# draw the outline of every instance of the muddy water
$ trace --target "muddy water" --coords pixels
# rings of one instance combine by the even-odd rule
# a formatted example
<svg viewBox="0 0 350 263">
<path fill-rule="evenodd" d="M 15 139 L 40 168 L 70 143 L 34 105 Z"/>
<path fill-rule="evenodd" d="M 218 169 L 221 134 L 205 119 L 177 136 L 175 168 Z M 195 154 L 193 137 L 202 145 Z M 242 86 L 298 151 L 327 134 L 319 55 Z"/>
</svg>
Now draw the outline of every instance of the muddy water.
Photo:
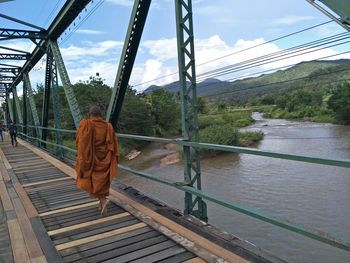
<svg viewBox="0 0 350 263">
<path fill-rule="evenodd" d="M 201 160 L 203 190 L 222 199 L 235 202 L 260 209 L 282 219 L 307 227 L 326 232 L 332 235 L 350 240 L 350 169 L 325 166 L 256 156 L 244 154 L 235 154 L 225 153 L 209 159 Z M 213 204 L 208 202 L 209 222 L 243 239 L 247 240 L 268 252 L 290 262 L 350 262 L 350 253 L 321 243 L 259 221 Z M 345 158 L 350 159 L 350 127 L 337 125 L 281 120 L 263 119 L 260 114 L 254 113 L 256 123 L 246 129 L 251 130 L 262 130 L 265 134 L 265 138 L 256 147 L 260 149 L 288 153 L 333 158 Z M 137 158 L 127 163 L 132 167 L 150 173 L 155 176 L 173 181 L 181 181 L 183 177 L 183 169 L 182 164 L 175 164 L 168 166 L 162 166 L 159 160 L 173 151 L 164 149 L 161 144 L 153 143 Z M 134 187 L 179 209 L 183 208 L 183 192 L 171 188 L 136 176 L 123 174 L 119 180 Z"/>
</svg>

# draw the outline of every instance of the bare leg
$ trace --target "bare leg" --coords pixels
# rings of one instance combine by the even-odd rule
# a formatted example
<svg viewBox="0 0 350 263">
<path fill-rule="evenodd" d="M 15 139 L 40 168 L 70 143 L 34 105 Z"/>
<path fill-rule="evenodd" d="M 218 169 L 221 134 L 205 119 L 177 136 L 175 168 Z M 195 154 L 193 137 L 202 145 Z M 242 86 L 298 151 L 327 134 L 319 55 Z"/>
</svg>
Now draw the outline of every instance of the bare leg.
<svg viewBox="0 0 350 263">
<path fill-rule="evenodd" d="M 102 205 L 101 214 L 102 216 L 106 216 L 107 214 L 107 209 L 109 201 L 109 200 L 106 199 L 106 197 L 101 197 L 100 200 L 102 201 L 100 201 Z"/>
</svg>

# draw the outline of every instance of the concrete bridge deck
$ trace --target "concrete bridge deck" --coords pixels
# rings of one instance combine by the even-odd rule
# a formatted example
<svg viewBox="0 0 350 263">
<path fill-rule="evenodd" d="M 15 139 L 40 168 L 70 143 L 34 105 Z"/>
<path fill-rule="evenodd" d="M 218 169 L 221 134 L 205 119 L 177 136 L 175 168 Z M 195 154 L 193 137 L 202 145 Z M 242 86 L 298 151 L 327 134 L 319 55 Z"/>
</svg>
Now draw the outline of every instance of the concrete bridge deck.
<svg viewBox="0 0 350 263">
<path fill-rule="evenodd" d="M 192 223 L 181 224 L 181 220 L 172 220 L 171 212 L 167 217 L 157 212 L 145 203 L 139 202 L 125 191 L 112 187 L 107 217 L 101 217 L 96 200 L 90 198 L 88 194 L 75 187 L 75 172 L 73 167 L 58 160 L 41 150 L 20 139 L 18 147 L 12 147 L 7 137 L 4 142 L 0 142 L 0 195 L 1 199 L 0 208 L 0 262 L 12 263 L 43 262 L 138 262 L 142 263 L 153 262 L 185 262 L 189 263 L 212 262 L 281 262 L 275 258 L 265 255 L 256 248 L 236 239 L 228 241 L 217 236 L 207 233 L 203 235 L 203 225 Z"/>
</svg>

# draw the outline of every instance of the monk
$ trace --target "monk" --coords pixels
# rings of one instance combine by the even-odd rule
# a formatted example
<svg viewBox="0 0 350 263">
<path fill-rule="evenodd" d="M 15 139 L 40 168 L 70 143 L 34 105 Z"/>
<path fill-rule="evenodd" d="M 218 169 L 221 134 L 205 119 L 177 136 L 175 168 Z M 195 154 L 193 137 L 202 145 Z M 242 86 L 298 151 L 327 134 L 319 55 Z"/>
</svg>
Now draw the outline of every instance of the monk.
<svg viewBox="0 0 350 263">
<path fill-rule="evenodd" d="M 117 139 L 111 124 L 102 119 L 101 110 L 96 106 L 90 108 L 89 113 L 89 118 L 81 120 L 79 128 L 76 135 L 77 156 L 76 169 L 77 176 L 76 181 L 77 187 L 80 188 L 89 193 L 92 198 L 98 198 L 100 203 L 99 208 L 103 217 L 107 214 L 107 209 L 108 201 L 106 197 L 109 195 L 109 191 L 110 185 L 113 179 L 117 174 L 117 166 L 120 157 Z"/>
</svg>

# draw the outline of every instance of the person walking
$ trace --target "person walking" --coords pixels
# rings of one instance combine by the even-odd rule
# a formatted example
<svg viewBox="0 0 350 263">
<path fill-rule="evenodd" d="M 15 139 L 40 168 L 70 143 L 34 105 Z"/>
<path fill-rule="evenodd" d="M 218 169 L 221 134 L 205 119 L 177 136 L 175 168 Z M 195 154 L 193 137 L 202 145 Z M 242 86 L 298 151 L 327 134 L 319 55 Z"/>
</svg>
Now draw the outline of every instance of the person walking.
<svg viewBox="0 0 350 263">
<path fill-rule="evenodd" d="M 0 123 L 0 134 L 1 140 L 3 143 L 3 125 L 1 121 Z"/>
<path fill-rule="evenodd" d="M 13 147 L 18 145 L 17 139 L 16 138 L 17 132 L 16 128 L 13 123 L 14 122 L 10 121 L 9 126 L 9 132 L 11 139 L 11 143 Z"/>
<path fill-rule="evenodd" d="M 92 198 L 99 198 L 99 207 L 102 216 L 107 216 L 107 211 L 108 201 L 106 197 L 109 195 L 109 188 L 114 177 L 117 176 L 117 167 L 120 156 L 118 142 L 113 128 L 111 124 L 102 119 L 101 112 L 98 106 L 90 107 L 89 114 L 89 118 L 81 120 L 76 136 L 77 156 L 76 167 L 75 167 L 77 176 L 76 181 L 77 187 L 89 193 Z"/>
</svg>

